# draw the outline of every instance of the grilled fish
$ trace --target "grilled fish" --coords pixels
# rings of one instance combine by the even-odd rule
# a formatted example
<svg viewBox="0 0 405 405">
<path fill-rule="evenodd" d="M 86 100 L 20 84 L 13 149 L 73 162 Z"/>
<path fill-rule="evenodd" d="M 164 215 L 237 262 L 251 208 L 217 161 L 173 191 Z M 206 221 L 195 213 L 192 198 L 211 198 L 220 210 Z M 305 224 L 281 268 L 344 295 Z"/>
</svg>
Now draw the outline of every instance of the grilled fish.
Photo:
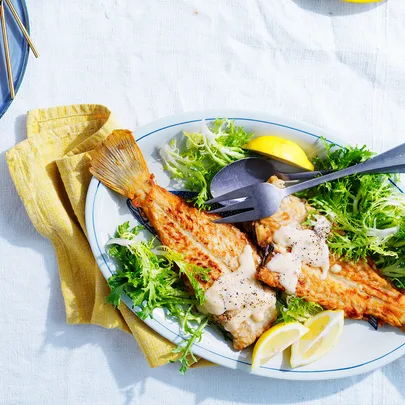
<svg viewBox="0 0 405 405">
<path fill-rule="evenodd" d="M 405 295 L 391 285 L 389 281 L 380 276 L 373 262 L 361 260 L 355 263 L 342 260 L 330 255 L 329 260 L 331 270 L 325 278 L 320 268 L 303 264 L 296 288 L 295 295 L 317 303 L 326 309 L 343 310 L 347 318 L 358 319 L 365 319 L 371 316 L 375 317 L 382 323 L 387 323 L 405 330 Z M 275 246 L 273 255 L 288 253 L 278 251 L 277 243 L 273 242 L 275 232 L 283 226 L 295 226 L 302 223 L 306 219 L 307 213 L 310 208 L 306 203 L 293 195 L 284 200 L 278 211 L 271 217 L 265 218 L 254 223 L 257 240 L 259 245 L 264 246 L 271 244 Z M 280 279 L 280 274 L 272 271 L 265 266 L 258 269 L 257 278 L 273 288 L 285 290 Z M 275 183 L 278 179 L 272 178 L 271 182 Z M 337 272 L 332 271 L 337 268 Z"/>
<path fill-rule="evenodd" d="M 157 185 L 149 171 L 143 156 L 135 140 L 130 131 L 120 130 L 113 132 L 95 151 L 92 157 L 90 172 L 104 184 L 115 191 L 131 199 L 134 206 L 141 208 L 151 224 L 155 229 L 161 242 L 165 245 L 182 254 L 187 262 L 209 269 L 209 281 L 199 280 L 199 284 L 207 291 L 223 276 L 239 270 L 243 255 L 249 254 L 254 267 L 250 287 L 261 293 L 261 297 L 253 295 L 243 302 L 241 307 L 220 313 L 214 313 L 213 319 L 232 335 L 234 348 L 240 350 L 250 345 L 266 330 L 271 326 L 276 317 L 275 294 L 271 289 L 255 279 L 254 273 L 260 262 L 256 247 L 250 242 L 245 234 L 233 225 L 212 223 L 218 216 L 202 212 L 188 204 L 179 197 Z M 256 307 L 261 309 L 261 316 L 252 316 Z"/>
<path fill-rule="evenodd" d="M 309 301 L 319 303 L 324 309 L 343 310 L 347 318 L 356 319 L 366 319 L 371 316 L 377 318 L 380 322 L 387 323 L 405 330 L 405 296 L 392 286 L 389 281 L 383 278 L 373 269 L 373 265 L 364 261 L 353 263 L 342 261 L 331 262 L 332 265 L 339 265 L 341 269 L 339 273 L 329 273 L 326 279 L 322 280 L 320 269 L 309 266 L 303 266 L 296 289 L 296 295 Z M 284 289 L 280 282 L 280 275 L 271 271 L 264 266 L 257 273 L 257 278 L 274 288 Z"/>
</svg>

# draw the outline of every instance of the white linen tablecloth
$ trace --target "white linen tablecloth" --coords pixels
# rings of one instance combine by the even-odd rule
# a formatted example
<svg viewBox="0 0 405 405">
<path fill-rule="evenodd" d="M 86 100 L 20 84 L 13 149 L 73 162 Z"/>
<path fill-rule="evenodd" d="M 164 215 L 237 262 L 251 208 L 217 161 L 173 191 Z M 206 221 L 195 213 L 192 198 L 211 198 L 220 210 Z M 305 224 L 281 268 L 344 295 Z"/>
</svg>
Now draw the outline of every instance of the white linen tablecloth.
<svg viewBox="0 0 405 405">
<path fill-rule="evenodd" d="M 51 244 L 36 233 L 29 220 L 11 181 L 5 162 L 5 151 L 25 138 L 25 112 L 30 109 L 77 103 L 103 103 L 113 111 L 122 124 L 132 129 L 161 117 L 184 111 L 217 107 L 254 109 L 303 121 L 334 131 L 355 142 L 365 143 L 378 152 L 405 140 L 405 0 L 389 0 L 383 4 L 353 5 L 334 0 L 50 0 L 28 1 L 33 37 L 41 54 L 40 59 L 30 58 L 26 76 L 16 99 L 0 124 L 0 404 L 201 404 L 346 404 L 403 404 L 405 393 L 405 357 L 376 372 L 357 377 L 325 382 L 288 382 L 255 377 L 220 367 L 190 370 L 184 377 L 179 374 L 176 365 L 150 370 L 132 337 L 121 332 L 92 326 L 66 326 L 56 262 Z"/>
</svg>

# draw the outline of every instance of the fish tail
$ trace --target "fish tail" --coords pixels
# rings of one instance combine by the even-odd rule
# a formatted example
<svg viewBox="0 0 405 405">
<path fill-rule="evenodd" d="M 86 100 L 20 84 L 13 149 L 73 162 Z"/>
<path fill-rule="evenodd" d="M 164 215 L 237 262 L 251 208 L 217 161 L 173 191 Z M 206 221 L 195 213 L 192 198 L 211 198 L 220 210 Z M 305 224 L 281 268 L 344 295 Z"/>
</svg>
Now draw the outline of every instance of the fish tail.
<svg viewBox="0 0 405 405">
<path fill-rule="evenodd" d="M 114 130 L 101 144 L 97 146 L 92 156 L 90 172 L 105 185 L 128 198 L 132 199 L 148 193 L 151 184 L 150 179 L 150 174 L 144 158 L 132 134 L 129 130 Z"/>
</svg>

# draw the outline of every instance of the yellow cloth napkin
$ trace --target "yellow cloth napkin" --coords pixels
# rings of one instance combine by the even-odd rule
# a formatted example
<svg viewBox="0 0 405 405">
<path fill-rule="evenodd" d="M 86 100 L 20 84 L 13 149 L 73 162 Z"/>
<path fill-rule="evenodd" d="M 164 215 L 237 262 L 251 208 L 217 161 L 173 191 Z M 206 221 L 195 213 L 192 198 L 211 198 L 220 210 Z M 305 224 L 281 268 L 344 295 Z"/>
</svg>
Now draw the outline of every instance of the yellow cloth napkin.
<svg viewBox="0 0 405 405">
<path fill-rule="evenodd" d="M 155 332 L 140 320 L 123 304 L 119 312 L 105 302 L 109 289 L 105 280 L 98 268 L 86 238 L 85 217 L 85 199 L 91 176 L 88 170 L 92 152 L 95 146 L 119 126 L 111 113 L 106 107 L 99 105 L 74 105 L 29 111 L 27 117 L 27 139 L 7 152 L 7 160 L 10 172 L 16 187 L 31 220 L 38 231 L 53 243 L 59 267 L 61 286 L 66 308 L 67 324 L 95 324 L 108 328 L 118 328 L 133 334 L 151 367 L 160 366 L 177 357 L 171 352 L 175 346 Z M 207 365 L 213 364 L 201 359 L 196 365 Z"/>
</svg>

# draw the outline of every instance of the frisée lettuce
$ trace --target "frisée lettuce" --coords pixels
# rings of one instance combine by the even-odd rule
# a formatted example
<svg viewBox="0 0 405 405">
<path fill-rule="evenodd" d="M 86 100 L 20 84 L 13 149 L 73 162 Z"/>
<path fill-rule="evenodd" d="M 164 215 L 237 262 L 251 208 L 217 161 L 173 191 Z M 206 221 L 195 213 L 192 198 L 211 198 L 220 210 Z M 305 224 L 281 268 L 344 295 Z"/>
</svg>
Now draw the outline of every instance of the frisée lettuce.
<svg viewBox="0 0 405 405">
<path fill-rule="evenodd" d="M 398 287 L 405 288 L 405 197 L 393 185 L 394 176 L 387 174 L 355 174 L 331 182 L 327 182 L 298 194 L 299 197 L 306 198 L 311 206 L 318 212 L 326 216 L 333 225 L 328 240 L 328 245 L 333 253 L 348 260 L 355 261 L 371 257 L 383 274 L 387 277 Z M 368 159 L 374 155 L 365 147 L 338 147 L 323 140 L 326 151 L 326 157 L 322 158 L 316 157 L 313 162 L 317 170 L 340 170 Z M 307 220 L 311 221 L 311 213 Z"/>
<path fill-rule="evenodd" d="M 210 198 L 209 187 L 212 179 L 218 171 L 232 162 L 247 157 L 249 152 L 241 148 L 252 138 L 253 134 L 247 132 L 241 127 L 236 126 L 233 120 L 223 119 L 216 119 L 209 128 L 205 120 L 202 120 L 201 127 L 201 132 L 190 133 L 183 132 L 186 139 L 185 148 L 180 149 L 175 139 L 160 148 L 160 155 L 163 161 L 164 167 L 170 174 L 173 179 L 177 179 L 187 189 L 198 193 L 194 203 L 200 208 L 204 207 L 204 203 Z"/>
<path fill-rule="evenodd" d="M 111 291 L 107 299 L 108 302 L 119 308 L 124 292 L 131 300 L 138 316 L 143 320 L 149 317 L 153 317 L 153 311 L 157 308 L 165 309 L 168 315 L 178 321 L 183 333 L 184 342 L 176 348 L 174 352 L 179 354 L 177 361 L 181 363 L 180 372 L 184 373 L 190 365 L 197 360 L 194 356 L 191 349 L 194 342 L 199 341 L 208 322 L 208 316 L 197 311 L 197 305 L 201 305 L 205 298 L 203 288 L 198 284 L 198 280 L 209 281 L 209 270 L 186 262 L 181 254 L 161 245 L 157 246 L 154 239 L 147 242 L 137 240 L 136 235 L 144 228 L 140 226 L 130 229 L 130 224 L 126 222 L 118 227 L 114 238 L 107 243 L 109 254 L 117 260 L 118 270 L 107 280 Z M 187 286 L 182 276 L 186 277 L 194 291 L 194 295 Z"/>
<path fill-rule="evenodd" d="M 285 296 L 283 293 L 283 296 L 278 295 L 277 298 L 281 304 L 276 322 L 276 324 L 282 323 L 295 322 L 299 322 L 304 323 L 308 319 L 323 311 L 323 308 L 319 304 L 307 301 L 303 298 L 298 297 L 294 295 L 289 295 Z"/>
</svg>

